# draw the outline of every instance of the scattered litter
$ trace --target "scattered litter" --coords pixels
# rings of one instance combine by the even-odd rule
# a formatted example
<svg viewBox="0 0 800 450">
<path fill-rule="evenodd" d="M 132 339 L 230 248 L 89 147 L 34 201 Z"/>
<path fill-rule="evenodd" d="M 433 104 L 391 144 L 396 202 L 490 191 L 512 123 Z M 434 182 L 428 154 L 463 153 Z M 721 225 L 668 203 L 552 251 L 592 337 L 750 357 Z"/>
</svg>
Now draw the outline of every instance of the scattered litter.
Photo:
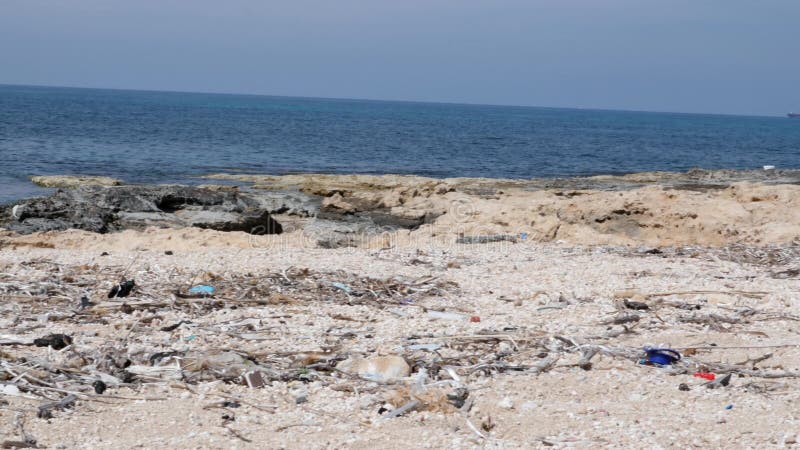
<svg viewBox="0 0 800 450">
<path fill-rule="evenodd" d="M 636 310 L 648 310 L 650 309 L 649 305 L 643 302 L 625 299 L 623 302 L 624 306 L 629 309 Z"/>
<path fill-rule="evenodd" d="M 768 171 L 773 170 L 777 167 L 774 165 L 764 165 L 763 168 L 763 170 Z"/>
<path fill-rule="evenodd" d="M 352 289 L 348 286 L 342 283 L 338 282 L 332 282 L 331 285 L 336 288 L 343 291 L 348 294 L 352 292 Z"/>
<path fill-rule="evenodd" d="M 681 354 L 675 350 L 667 348 L 660 348 L 644 347 L 647 357 L 646 363 L 647 363 L 659 366 L 663 366 L 670 365 L 681 360 Z"/>
<path fill-rule="evenodd" d="M 35 346 L 40 347 L 51 347 L 55 350 L 60 350 L 72 344 L 72 339 L 70 336 L 63 334 L 51 334 L 44 337 L 35 339 L 33 342 Z"/>
<path fill-rule="evenodd" d="M 197 285 L 193 287 L 187 291 L 191 294 L 199 294 L 205 296 L 209 296 L 214 294 L 215 290 L 214 286 L 204 285 Z"/>
<path fill-rule="evenodd" d="M 110 291 L 107 298 L 113 298 L 117 297 L 120 298 L 129 296 L 131 292 L 135 286 L 135 280 L 122 280 L 119 284 L 114 286 Z"/>
<path fill-rule="evenodd" d="M 96 380 L 92 385 L 96 394 L 103 394 L 107 388 L 107 385 L 101 380 Z"/>
<path fill-rule="evenodd" d="M 263 388 L 266 384 L 261 372 L 257 370 L 253 370 L 255 371 L 248 372 L 243 375 L 244 384 L 251 388 Z"/>
<path fill-rule="evenodd" d="M 730 405 L 725 406 L 725 409 L 728 410 L 732 410 L 734 406 L 733 404 L 728 404 Z"/>
<path fill-rule="evenodd" d="M 428 317 L 432 319 L 455 320 L 460 320 L 462 321 L 466 319 L 466 315 L 455 313 L 443 312 L 430 310 L 427 314 Z"/>
<path fill-rule="evenodd" d="M 185 323 L 191 323 L 190 321 L 182 320 L 172 325 L 160 328 L 160 331 L 169 332 L 176 330 L 179 326 Z"/>
<path fill-rule="evenodd" d="M 307 409 L 311 396 L 297 389 L 307 385 L 320 404 L 329 396 L 316 394 L 318 387 L 378 399 L 392 389 L 398 391 L 397 401 L 389 401 L 382 417 L 391 419 L 413 411 L 468 411 L 476 399 L 468 397 L 467 386 L 501 374 L 535 375 L 552 370 L 559 375 L 581 368 L 592 371 L 592 356 L 602 356 L 603 366 L 615 367 L 644 359 L 647 364 L 670 367 L 649 375 L 690 374 L 709 381 L 707 388 L 729 385 L 732 373 L 745 375 L 742 388 L 750 392 L 769 389 L 758 378 L 800 377 L 800 373 L 776 366 L 757 370 L 756 365 L 766 354 L 733 364 L 725 346 L 709 344 L 710 336 L 679 352 L 662 343 L 642 349 L 625 344 L 676 326 L 698 334 L 706 327 L 722 326 L 728 332 L 758 336 L 759 344 L 771 344 L 756 326 L 763 320 L 796 320 L 787 312 L 761 303 L 737 301 L 741 297 L 766 294 L 722 291 L 731 297 L 728 310 L 700 297 L 717 291 L 643 293 L 631 291 L 617 298 L 613 306 L 625 306 L 610 323 L 598 323 L 594 314 L 586 329 L 543 329 L 512 320 L 496 325 L 468 326 L 483 319 L 468 312 L 475 304 L 445 307 L 464 295 L 457 284 L 429 275 L 419 278 L 396 276 L 382 280 L 340 271 L 323 273 L 295 267 L 272 273 L 222 272 L 195 279 L 225 297 L 201 301 L 175 294 L 195 284 L 186 284 L 196 272 L 131 269 L 137 281 L 135 298 L 123 301 L 99 301 L 88 310 L 78 311 L 77 298 L 84 310 L 99 282 L 94 267 L 46 266 L 34 261 L 23 281 L 10 269 L 0 275 L 0 294 L 19 300 L 13 313 L 28 318 L 18 322 L 4 319 L 9 335 L 0 335 L 0 343 L 13 357 L 3 356 L 0 379 L 15 384 L 0 384 L 0 395 L 17 395 L 49 402 L 76 394 L 83 400 L 101 402 L 108 389 L 122 385 L 143 396 L 148 384 L 168 388 L 180 385 L 192 393 L 198 384 L 235 383 L 255 388 L 288 385 L 298 409 Z M 424 320 L 385 339 L 380 321 L 387 317 L 398 323 L 392 314 Z M 608 295 L 598 290 L 565 294 L 578 315 L 585 301 L 609 302 Z M 50 335 L 36 339 L 36 345 L 68 350 L 59 353 L 21 346 L 32 345 L 36 331 L 55 326 L 63 332 L 80 329 L 74 337 Z M 703 313 L 716 314 L 730 322 L 683 309 L 684 301 L 703 302 Z M 516 407 L 499 392 L 490 407 Z M 509 303 L 532 298 L 520 292 L 506 291 Z M 395 349 L 396 355 L 371 357 L 361 352 Z M 323 340 L 305 330 L 311 324 L 326 334 Z M 251 406 L 250 402 L 232 400 L 222 407 Z M 472 418 L 491 425 L 486 410 Z M 535 404 L 518 399 L 517 409 L 527 410 Z M 121 267 L 107 279 L 124 280 Z M 688 392 L 694 386 L 682 382 L 677 389 Z M 587 381 L 603 373 L 580 373 Z M 641 314 L 640 302 L 655 312 Z M 59 408 L 43 408 L 51 417 Z M 203 386 L 201 395 L 215 395 Z M 276 304 L 292 306 L 253 308 Z M 294 334 L 285 342 L 287 330 Z M 420 375 L 429 370 L 431 379 Z M 374 343 L 363 345 L 362 337 Z M 680 295 L 696 297 L 676 300 Z"/>
<path fill-rule="evenodd" d="M 728 373 L 721 378 L 711 381 L 705 384 L 706 387 L 710 389 L 715 389 L 721 387 L 727 387 L 729 384 L 733 374 Z"/>
<path fill-rule="evenodd" d="M 525 240 L 527 239 L 528 235 L 528 233 L 526 232 L 520 232 L 519 234 L 519 238 L 524 241 Z"/>
<path fill-rule="evenodd" d="M 715 380 L 715 374 L 711 373 L 701 372 L 696 372 L 698 373 L 694 373 L 694 377 L 702 378 L 711 381 Z"/>
<path fill-rule="evenodd" d="M 11 212 L 12 219 L 18 220 L 21 221 L 23 217 L 24 205 L 19 205 L 19 204 L 13 206 Z"/>
<path fill-rule="evenodd" d="M 12 384 L 0 384 L 0 394 L 10 396 L 20 396 L 21 394 L 20 390 L 19 389 L 16 385 Z"/>
</svg>

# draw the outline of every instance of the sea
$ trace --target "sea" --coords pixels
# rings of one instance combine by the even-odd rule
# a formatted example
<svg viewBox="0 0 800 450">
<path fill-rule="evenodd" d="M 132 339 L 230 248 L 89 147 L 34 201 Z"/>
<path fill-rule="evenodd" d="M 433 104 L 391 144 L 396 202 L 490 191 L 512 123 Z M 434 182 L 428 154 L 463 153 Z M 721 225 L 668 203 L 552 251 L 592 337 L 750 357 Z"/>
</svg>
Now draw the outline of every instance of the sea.
<svg viewBox="0 0 800 450">
<path fill-rule="evenodd" d="M 751 169 L 769 165 L 787 169 L 800 169 L 800 119 L 719 115 L 360 100 L 0 85 L 0 203 L 48 192 L 33 185 L 28 178 L 33 175 L 83 174 L 112 176 L 131 183 L 203 183 L 201 176 L 216 173 L 286 174 L 290 173 L 413 174 L 434 177 L 481 177 L 508 178 L 563 177 L 655 171 L 683 171 L 694 168 L 715 169 Z"/>
</svg>

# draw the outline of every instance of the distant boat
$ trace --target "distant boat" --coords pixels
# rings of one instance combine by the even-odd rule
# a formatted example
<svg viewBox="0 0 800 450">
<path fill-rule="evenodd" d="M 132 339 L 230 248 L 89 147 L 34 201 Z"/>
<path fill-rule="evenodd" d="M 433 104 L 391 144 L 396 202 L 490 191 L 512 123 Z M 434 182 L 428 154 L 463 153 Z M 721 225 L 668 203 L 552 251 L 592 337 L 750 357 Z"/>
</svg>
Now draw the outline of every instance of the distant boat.
<svg viewBox="0 0 800 450">
<path fill-rule="evenodd" d="M 797 113 L 791 112 L 786 115 L 790 118 L 800 118 L 800 113 Z"/>
</svg>

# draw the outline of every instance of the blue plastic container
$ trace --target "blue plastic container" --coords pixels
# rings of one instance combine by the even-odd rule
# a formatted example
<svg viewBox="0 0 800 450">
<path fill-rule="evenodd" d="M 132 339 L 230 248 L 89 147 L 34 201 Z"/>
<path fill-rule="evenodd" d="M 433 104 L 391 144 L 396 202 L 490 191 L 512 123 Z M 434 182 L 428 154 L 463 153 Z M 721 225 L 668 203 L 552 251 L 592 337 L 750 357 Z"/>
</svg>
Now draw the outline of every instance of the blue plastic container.
<svg viewBox="0 0 800 450">
<path fill-rule="evenodd" d="M 675 350 L 667 348 L 644 348 L 647 355 L 647 362 L 652 364 L 665 366 L 666 365 L 670 365 L 680 360 L 681 356 L 679 352 Z"/>
</svg>

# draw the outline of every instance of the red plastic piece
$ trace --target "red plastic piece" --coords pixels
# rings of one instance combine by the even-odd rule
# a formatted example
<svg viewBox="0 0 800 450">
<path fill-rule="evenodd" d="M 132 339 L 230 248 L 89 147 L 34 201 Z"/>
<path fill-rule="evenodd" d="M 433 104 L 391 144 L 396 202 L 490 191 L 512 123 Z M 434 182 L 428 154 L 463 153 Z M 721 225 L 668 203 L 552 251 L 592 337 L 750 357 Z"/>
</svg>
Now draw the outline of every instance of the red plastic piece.
<svg viewBox="0 0 800 450">
<path fill-rule="evenodd" d="M 711 381 L 715 380 L 715 374 L 711 373 L 708 373 L 698 372 L 693 375 L 696 377 L 702 378 Z"/>
<path fill-rule="evenodd" d="M 481 322 L 481 320 L 480 316 L 471 316 L 470 318 L 470 322 Z"/>
</svg>

